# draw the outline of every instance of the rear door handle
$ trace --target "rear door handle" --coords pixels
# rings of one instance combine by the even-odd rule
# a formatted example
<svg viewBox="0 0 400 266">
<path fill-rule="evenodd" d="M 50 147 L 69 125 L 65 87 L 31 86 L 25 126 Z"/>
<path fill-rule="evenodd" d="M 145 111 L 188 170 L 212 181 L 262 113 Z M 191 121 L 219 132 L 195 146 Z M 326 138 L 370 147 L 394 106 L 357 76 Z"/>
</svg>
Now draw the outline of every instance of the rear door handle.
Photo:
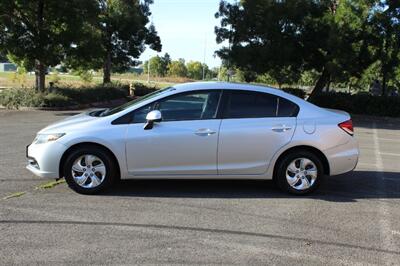
<svg viewBox="0 0 400 266">
<path fill-rule="evenodd" d="M 196 135 L 201 136 L 208 136 L 216 133 L 217 132 L 210 129 L 204 128 L 200 129 L 199 129 L 193 133 Z"/>
<path fill-rule="evenodd" d="M 272 131 L 279 132 L 284 132 L 292 129 L 292 127 L 291 126 L 281 125 L 277 125 L 272 127 Z"/>
</svg>

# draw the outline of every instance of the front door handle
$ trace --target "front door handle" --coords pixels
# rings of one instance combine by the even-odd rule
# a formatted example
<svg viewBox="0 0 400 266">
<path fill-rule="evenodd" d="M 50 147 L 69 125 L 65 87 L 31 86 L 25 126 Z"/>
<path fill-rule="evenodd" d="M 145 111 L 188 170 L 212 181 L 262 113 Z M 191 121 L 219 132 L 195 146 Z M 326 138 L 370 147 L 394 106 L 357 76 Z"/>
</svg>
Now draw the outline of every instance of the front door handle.
<svg viewBox="0 0 400 266">
<path fill-rule="evenodd" d="M 292 129 L 292 127 L 291 126 L 281 125 L 277 125 L 272 127 L 272 131 L 279 132 L 284 132 Z"/>
<path fill-rule="evenodd" d="M 196 135 L 201 136 L 208 136 L 216 133 L 217 132 L 210 129 L 204 128 L 200 129 L 199 129 L 193 133 Z"/>
</svg>

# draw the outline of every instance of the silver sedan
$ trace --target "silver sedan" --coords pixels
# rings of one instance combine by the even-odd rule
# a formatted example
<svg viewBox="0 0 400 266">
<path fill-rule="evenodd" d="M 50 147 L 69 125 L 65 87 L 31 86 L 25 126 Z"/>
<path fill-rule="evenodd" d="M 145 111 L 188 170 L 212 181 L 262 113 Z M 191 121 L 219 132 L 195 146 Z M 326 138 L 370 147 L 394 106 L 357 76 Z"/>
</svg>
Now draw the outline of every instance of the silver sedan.
<svg viewBox="0 0 400 266">
<path fill-rule="evenodd" d="M 279 188 L 292 194 L 305 194 L 315 190 L 321 182 L 324 176 L 341 174 L 353 170 L 357 164 L 359 153 L 357 142 L 353 135 L 353 127 L 351 117 L 346 112 L 321 108 L 299 98 L 276 89 L 254 85 L 212 82 L 203 82 L 176 85 L 155 92 L 113 109 L 92 110 L 66 119 L 42 129 L 27 149 L 28 164 L 26 168 L 36 175 L 46 178 L 57 178 L 64 177 L 71 188 L 79 193 L 90 194 L 96 193 L 110 187 L 116 180 L 132 178 L 140 179 L 161 178 L 174 179 L 273 179 Z"/>
</svg>

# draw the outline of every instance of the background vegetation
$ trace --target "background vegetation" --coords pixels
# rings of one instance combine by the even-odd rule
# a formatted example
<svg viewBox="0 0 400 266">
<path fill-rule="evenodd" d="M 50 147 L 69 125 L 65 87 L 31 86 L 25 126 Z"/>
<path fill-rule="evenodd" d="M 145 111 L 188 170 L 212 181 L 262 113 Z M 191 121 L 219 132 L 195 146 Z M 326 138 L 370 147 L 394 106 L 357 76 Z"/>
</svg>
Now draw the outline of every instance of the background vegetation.
<svg viewBox="0 0 400 266">
<path fill-rule="evenodd" d="M 147 46 L 156 51 L 161 51 L 161 41 L 154 26 L 150 21 L 152 0 L 94 0 L 82 1 L 36 0 L 2 0 L 0 4 L 0 61 L 10 61 L 19 65 L 16 73 L 0 73 L 0 87 L 19 88 L 0 92 L 1 105 L 12 106 L 61 106 L 83 102 L 79 99 L 92 94 L 91 101 L 102 100 L 125 95 L 115 92 L 120 87 L 111 83 L 116 82 L 137 88 L 136 93 L 142 95 L 159 87 L 197 80 L 213 80 L 254 83 L 272 85 L 323 106 L 343 109 L 350 112 L 379 115 L 398 116 L 399 97 L 394 97 L 400 85 L 400 0 L 293 0 L 289 1 L 261 0 L 221 1 L 215 16 L 221 24 L 215 28 L 216 39 L 223 47 L 215 52 L 222 60 L 221 66 L 212 68 L 201 62 L 169 57 L 168 53 L 155 56 L 144 62 L 137 60 Z M 372 82 L 380 86 L 374 97 L 369 92 Z M 139 74 L 135 68 L 140 65 L 144 72 Z M 105 93 L 108 88 L 113 93 Z"/>
</svg>

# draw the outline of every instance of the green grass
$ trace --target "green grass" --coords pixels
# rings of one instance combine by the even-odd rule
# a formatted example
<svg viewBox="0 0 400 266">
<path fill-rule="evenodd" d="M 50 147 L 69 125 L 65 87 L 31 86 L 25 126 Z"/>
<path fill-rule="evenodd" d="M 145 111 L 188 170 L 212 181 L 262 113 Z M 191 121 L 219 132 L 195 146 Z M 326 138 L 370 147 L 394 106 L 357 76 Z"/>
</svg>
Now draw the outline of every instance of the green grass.
<svg viewBox="0 0 400 266">
<path fill-rule="evenodd" d="M 49 189 L 54 187 L 60 184 L 62 184 L 66 182 L 64 179 L 60 179 L 60 180 L 48 182 L 40 185 L 35 188 L 36 189 Z"/>
<path fill-rule="evenodd" d="M 9 195 L 3 198 L 3 200 L 7 200 L 8 199 L 20 197 L 26 194 L 25 190 L 24 192 L 16 192 Z"/>
<path fill-rule="evenodd" d="M 60 74 L 62 73 L 54 74 L 55 73 L 46 75 L 46 86 L 48 86 L 49 82 L 53 80 L 56 75 L 58 80 L 56 86 L 69 86 L 76 87 L 92 85 L 97 85 L 102 83 L 102 76 L 98 74 L 94 74 L 93 79 L 90 83 L 85 83 L 79 76 L 70 74 Z M 31 74 L 26 74 L 21 77 L 17 78 L 14 72 L 0 72 L 0 88 L 3 87 L 7 88 L 16 87 L 14 88 L 23 87 L 33 87 L 35 80 L 35 75 Z M 113 82 L 116 81 L 127 84 L 135 82 L 143 83 L 144 85 L 148 84 L 147 77 L 127 73 L 125 74 L 113 74 L 111 78 Z M 180 80 L 172 82 L 157 78 L 152 77 L 150 84 L 159 88 L 163 88 L 181 82 Z"/>
</svg>

